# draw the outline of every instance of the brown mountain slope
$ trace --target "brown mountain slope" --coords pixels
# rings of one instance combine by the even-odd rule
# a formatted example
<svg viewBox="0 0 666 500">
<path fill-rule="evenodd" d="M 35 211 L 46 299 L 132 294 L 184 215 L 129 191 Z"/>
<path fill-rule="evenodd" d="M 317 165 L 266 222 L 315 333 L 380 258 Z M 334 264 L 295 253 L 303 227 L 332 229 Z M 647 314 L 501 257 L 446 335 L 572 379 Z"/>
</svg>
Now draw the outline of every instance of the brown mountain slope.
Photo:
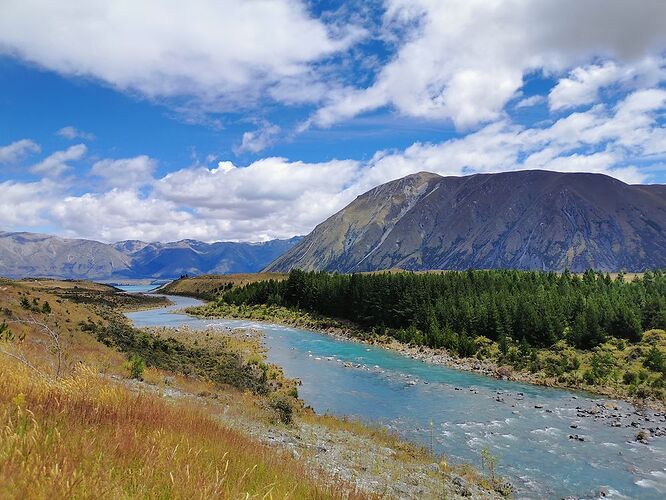
<svg viewBox="0 0 666 500">
<path fill-rule="evenodd" d="M 591 268 L 608 271 L 622 270 L 635 271 L 666 266 L 666 186 L 632 186 L 600 174 L 561 173 L 534 170 L 493 174 L 481 174 L 462 177 L 444 177 L 428 173 L 419 173 L 380 186 L 360 196 L 348 206 L 321 224 L 298 244 L 267 267 L 266 271 L 286 271 L 293 268 L 347 272 L 385 269 L 397 267 L 414 270 L 437 269 L 504 268 L 582 271 Z"/>
</svg>

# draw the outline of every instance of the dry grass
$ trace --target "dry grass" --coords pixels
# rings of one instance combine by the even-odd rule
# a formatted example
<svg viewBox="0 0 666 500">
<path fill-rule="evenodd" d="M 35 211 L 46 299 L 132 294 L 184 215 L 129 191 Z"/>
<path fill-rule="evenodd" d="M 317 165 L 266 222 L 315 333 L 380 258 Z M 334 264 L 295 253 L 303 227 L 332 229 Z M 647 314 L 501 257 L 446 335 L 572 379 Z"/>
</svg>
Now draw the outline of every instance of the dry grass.
<svg viewBox="0 0 666 500">
<path fill-rule="evenodd" d="M 0 444 L 0 496 L 7 498 L 79 497 L 84 498 L 186 498 L 195 497 L 325 498 L 345 496 L 344 491 L 315 485 L 296 462 L 283 454 L 267 448 L 224 427 L 192 403 L 169 404 L 155 396 L 132 393 L 125 388 L 103 380 L 88 368 L 79 367 L 69 376 L 57 382 L 49 382 L 31 375 L 26 368 L 5 358 L 0 358 L 0 418 L 2 426 Z"/>
<path fill-rule="evenodd" d="M 267 413 L 255 395 L 227 388 L 223 390 L 211 383 L 149 367 L 144 374 L 146 381 L 162 387 L 171 386 L 187 396 L 170 402 L 156 394 L 132 392 L 132 384 L 111 381 L 105 374 L 126 375 L 124 355 L 98 342 L 80 327 L 80 322 L 106 323 L 88 304 L 76 304 L 52 294 L 53 282 L 45 286 L 3 280 L 0 284 L 0 312 L 9 322 L 12 333 L 24 341 L 0 341 L 1 351 L 22 356 L 45 375 L 40 377 L 30 368 L 5 354 L 0 354 L 0 498 L 278 498 L 362 498 L 345 483 L 314 475 L 290 455 L 260 443 L 226 427 L 215 415 L 221 409 L 219 403 L 226 400 L 250 413 Z M 54 379 L 53 357 L 44 334 L 33 325 L 16 322 L 30 315 L 59 330 L 67 344 L 67 361 L 62 378 Z M 48 300 L 52 310 L 50 314 L 27 310 L 20 303 L 24 297 L 41 305 Z M 197 398 L 195 394 L 208 394 L 215 399 Z"/>
<path fill-rule="evenodd" d="M 105 284 L 82 280 L 62 280 L 46 278 L 25 278 L 19 282 L 30 288 L 36 289 L 47 290 L 61 289 L 64 290 L 77 289 L 104 292 L 111 292 L 117 290 L 112 285 Z"/>
<path fill-rule="evenodd" d="M 318 415 L 310 412 L 305 413 L 301 416 L 302 420 L 309 423 L 322 425 L 334 431 L 346 431 L 357 436 L 364 436 L 395 451 L 397 459 L 408 462 L 420 462 L 425 465 L 438 460 L 425 446 L 403 440 L 396 434 L 379 425 L 373 425 L 360 421 L 356 419 L 326 415 Z"/>
<path fill-rule="evenodd" d="M 224 423 L 230 419 L 272 429 L 276 415 L 265 397 L 201 379 L 150 367 L 143 374 L 146 384 L 126 381 L 125 356 L 97 341 L 93 334 L 81 330 L 81 322 L 107 323 L 97 306 L 72 302 L 56 295 L 52 283 L 44 286 L 0 280 L 0 315 L 14 319 L 33 314 L 53 328 L 59 328 L 67 342 L 67 362 L 63 377 L 56 380 L 34 376 L 30 369 L 13 359 L 0 354 L 0 498 L 138 498 L 358 498 L 364 496 L 342 481 L 314 471 L 311 463 L 251 439 L 245 429 L 234 430 Z M 298 411 L 297 418 L 334 430 L 348 431 L 351 435 L 395 449 L 397 459 L 418 469 L 433 460 L 425 449 L 403 442 L 386 430 L 344 420 Z M 166 329 L 160 335 L 177 337 L 185 344 L 214 350 L 220 347 L 241 353 L 246 360 L 260 359 L 263 350 L 254 336 L 237 338 L 234 332 L 198 333 Z M 45 374 L 53 375 L 52 357 L 43 334 L 31 325 L 11 323 L 12 333 L 26 334 L 23 343 L 1 342 L 0 349 L 20 351 Z M 278 368 L 268 373 L 268 379 L 281 394 L 293 387 Z M 19 303 L 24 296 L 41 304 L 48 300 L 53 311 L 48 315 L 27 310 Z"/>
<path fill-rule="evenodd" d="M 118 352 L 106 348 L 87 333 L 82 331 L 81 324 L 92 322 L 105 325 L 107 321 L 88 305 L 74 303 L 44 290 L 44 283 L 48 282 L 50 290 L 53 280 L 25 281 L 18 282 L 7 280 L 0 280 L 0 321 L 6 321 L 16 337 L 25 336 L 25 341 L 20 344 L 20 351 L 32 361 L 34 365 L 47 374 L 51 374 L 53 370 L 54 355 L 49 351 L 50 346 L 43 330 L 29 323 L 32 319 L 45 324 L 53 330 L 59 332 L 64 348 L 64 372 L 66 373 L 74 366 L 84 363 L 100 371 L 108 371 L 112 373 L 121 373 L 125 357 Z M 36 304 L 37 311 L 26 310 L 20 303 L 25 297 L 31 305 Z M 47 301 L 52 312 L 46 314 L 40 310 Z M 85 285 L 81 285 L 95 288 L 96 284 Z"/>
<path fill-rule="evenodd" d="M 289 275 L 285 273 L 247 273 L 245 274 L 213 275 L 204 275 L 176 280 L 160 288 L 160 292 L 211 299 L 222 291 L 227 290 L 233 287 L 240 286 L 259 281 L 263 281 L 271 279 L 278 280 L 285 280 Z"/>
<path fill-rule="evenodd" d="M 626 272 L 628 273 L 624 273 L 624 280 L 630 282 L 635 280 L 638 278 L 642 278 L 645 273 L 641 272 Z M 610 277 L 614 280 L 618 277 L 619 273 L 609 273 Z"/>
<path fill-rule="evenodd" d="M 266 348 L 262 343 L 262 335 L 259 331 L 247 329 L 225 330 L 213 329 L 193 331 L 186 327 L 176 328 L 170 328 L 154 327 L 143 330 L 164 339 L 174 339 L 186 346 L 196 348 L 203 348 L 209 352 L 223 352 L 236 354 L 244 365 L 257 365 L 264 370 L 268 381 L 267 386 L 272 393 L 278 393 L 288 395 L 295 395 L 297 391 L 296 381 L 285 377 L 282 369 L 278 366 L 266 363 Z M 294 405 L 299 406 L 295 400 Z"/>
</svg>

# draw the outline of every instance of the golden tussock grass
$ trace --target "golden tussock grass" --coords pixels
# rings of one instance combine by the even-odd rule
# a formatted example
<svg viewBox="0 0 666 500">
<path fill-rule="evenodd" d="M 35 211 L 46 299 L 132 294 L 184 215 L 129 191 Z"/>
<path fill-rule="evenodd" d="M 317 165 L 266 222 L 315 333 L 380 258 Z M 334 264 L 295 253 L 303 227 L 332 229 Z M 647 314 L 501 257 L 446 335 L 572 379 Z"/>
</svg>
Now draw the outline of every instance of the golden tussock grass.
<svg viewBox="0 0 666 500">
<path fill-rule="evenodd" d="M 114 287 L 106 284 L 83 280 L 65 280 L 45 278 L 25 278 L 17 282 L 25 285 L 33 289 L 49 291 L 48 290 L 60 289 L 64 290 L 75 289 L 106 292 L 111 292 L 115 290 Z"/>
<path fill-rule="evenodd" d="M 332 430 L 345 431 L 357 436 L 363 436 L 388 447 L 394 450 L 398 459 L 411 462 L 421 462 L 424 464 L 429 464 L 436 460 L 436 457 L 424 446 L 401 439 L 397 434 L 379 425 L 372 425 L 353 418 L 339 417 L 327 415 L 319 415 L 312 413 L 304 413 L 301 418 L 305 421 L 310 423 L 322 425 Z"/>
<path fill-rule="evenodd" d="M 153 395 L 133 393 L 126 388 L 103 379 L 88 368 L 78 367 L 70 376 L 54 382 L 34 377 L 24 366 L 0 356 L 0 498 L 80 497 L 85 498 L 192 498 L 322 498 L 356 496 L 345 492 L 345 485 L 322 486 L 316 484 L 294 460 L 226 428 L 192 403 L 171 404 Z"/>
</svg>

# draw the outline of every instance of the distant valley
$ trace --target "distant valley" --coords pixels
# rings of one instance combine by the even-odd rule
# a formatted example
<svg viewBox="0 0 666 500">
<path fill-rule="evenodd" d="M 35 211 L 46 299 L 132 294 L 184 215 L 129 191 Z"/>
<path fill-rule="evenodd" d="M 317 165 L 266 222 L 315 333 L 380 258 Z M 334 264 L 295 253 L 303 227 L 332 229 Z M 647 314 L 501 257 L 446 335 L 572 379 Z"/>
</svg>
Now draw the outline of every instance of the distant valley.
<svg viewBox="0 0 666 500">
<path fill-rule="evenodd" d="M 133 240 L 107 244 L 92 240 L 80 239 L 70 239 L 44 234 L 21 232 L 0 232 L 0 276 L 19 278 L 30 276 L 65 278 L 108 279 L 151 278 L 170 279 L 184 274 L 225 273 L 257 272 L 300 240 L 299 236 L 285 240 L 275 240 L 259 243 L 246 243 L 226 242 L 206 243 L 194 240 L 185 240 L 167 243 L 149 243 Z"/>
</svg>

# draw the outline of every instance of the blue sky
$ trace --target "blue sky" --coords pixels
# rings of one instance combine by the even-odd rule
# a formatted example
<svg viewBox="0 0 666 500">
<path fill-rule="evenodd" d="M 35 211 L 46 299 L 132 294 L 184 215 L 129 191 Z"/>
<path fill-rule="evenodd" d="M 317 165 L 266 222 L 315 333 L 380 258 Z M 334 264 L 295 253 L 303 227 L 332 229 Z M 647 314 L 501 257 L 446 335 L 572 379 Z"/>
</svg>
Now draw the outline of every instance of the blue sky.
<svg viewBox="0 0 666 500">
<path fill-rule="evenodd" d="M 534 168 L 605 173 L 629 183 L 666 183 L 666 2 L 619 0 L 542 2 L 535 0 L 400 0 L 336 2 L 203 0 L 188 2 L 145 0 L 137 2 L 70 1 L 6 0 L 0 8 L 0 230 L 30 230 L 110 241 L 125 239 L 174 240 L 185 238 L 255 241 L 308 233 L 314 226 L 375 185 L 423 170 L 451 176 Z"/>
</svg>

